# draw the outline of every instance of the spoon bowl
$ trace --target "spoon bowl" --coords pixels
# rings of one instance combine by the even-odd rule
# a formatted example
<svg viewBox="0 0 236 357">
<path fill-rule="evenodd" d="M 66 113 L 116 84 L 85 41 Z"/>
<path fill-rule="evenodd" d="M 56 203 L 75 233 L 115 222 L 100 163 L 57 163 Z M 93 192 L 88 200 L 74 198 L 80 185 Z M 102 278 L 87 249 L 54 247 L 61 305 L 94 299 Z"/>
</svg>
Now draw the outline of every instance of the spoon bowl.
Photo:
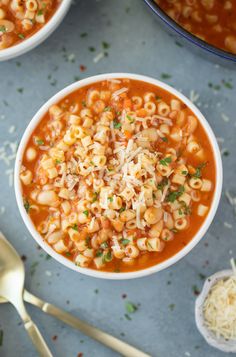
<svg viewBox="0 0 236 357">
<path fill-rule="evenodd" d="M 23 300 L 23 295 L 25 274 L 24 267 L 23 263 L 20 257 L 16 251 L 6 239 L 0 231 L 0 296 L 10 302 L 15 307 L 22 319 L 24 326 L 36 348 L 38 351 L 40 356 L 47 357 L 53 357 L 37 327 L 31 319 L 25 308 Z"/>
</svg>

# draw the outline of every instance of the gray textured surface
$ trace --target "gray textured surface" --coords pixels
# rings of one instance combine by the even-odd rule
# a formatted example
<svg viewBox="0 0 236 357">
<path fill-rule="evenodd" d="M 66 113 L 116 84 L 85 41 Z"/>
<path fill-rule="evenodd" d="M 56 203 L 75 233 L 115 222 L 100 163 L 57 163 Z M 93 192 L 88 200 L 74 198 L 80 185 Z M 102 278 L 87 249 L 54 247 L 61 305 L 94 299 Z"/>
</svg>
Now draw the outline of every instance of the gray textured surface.
<svg viewBox="0 0 236 357">
<path fill-rule="evenodd" d="M 221 83 L 223 79 L 236 85 L 236 75 L 234 71 L 216 66 L 212 63 L 194 54 L 184 47 L 179 47 L 175 42 L 163 29 L 148 10 L 141 0 L 103 0 L 99 1 L 85 0 L 78 1 L 72 7 L 64 22 L 46 42 L 31 52 L 15 60 L 0 64 L 0 135 L 1 145 L 6 140 L 19 140 L 30 119 L 42 103 L 63 87 L 73 82 L 76 76 L 83 77 L 100 73 L 120 71 L 134 72 L 160 78 L 162 73 L 169 73 L 171 77 L 168 82 L 188 95 L 193 88 L 200 96 L 198 104 L 214 129 L 216 136 L 224 138 L 223 148 L 229 150 L 230 154 L 223 157 L 224 171 L 224 188 L 236 192 L 235 125 L 235 89 L 228 89 Z M 213 349 L 206 344 L 196 329 L 194 318 L 194 308 L 195 296 L 193 292 L 193 285 L 200 289 L 203 282 L 198 274 L 209 275 L 228 266 L 230 258 L 236 253 L 235 242 L 235 220 L 232 209 L 223 194 L 219 209 L 209 232 L 197 247 L 179 263 L 167 270 L 152 276 L 132 281 L 116 282 L 99 280 L 83 276 L 67 269 L 52 260 L 45 260 L 45 254 L 39 250 L 27 231 L 17 210 L 13 189 L 8 184 L 8 177 L 4 171 L 9 168 L 0 160 L 1 184 L 0 206 L 5 206 L 5 212 L 0 207 L 0 227 L 21 254 L 27 256 L 26 264 L 26 287 L 40 297 L 58 305 L 155 356 L 178 357 L 184 356 L 199 357 L 223 357 L 224 354 Z M 86 356 L 116 356 L 116 354 L 72 329 L 29 306 L 29 310 L 56 356 L 61 357 L 76 357 L 80 351 Z M 14 309 L 8 305 L 0 306 L 0 330 L 4 330 L 3 344 L 0 348 L 0 356 L 9 357 L 37 356 L 26 334 Z M 125 301 L 131 301 L 140 305 L 130 321 L 125 318 Z M 102 41 L 110 43 L 109 55 L 95 64 L 92 59 L 102 50 Z M 220 90 L 214 90 L 208 86 L 209 82 L 221 86 Z M 229 123 L 221 119 L 222 112 L 230 118 Z M 80 64 L 87 67 L 85 72 L 80 72 Z M 32 267 L 35 262 L 39 263 L 32 275 Z M 87 48 L 91 46 L 95 47 L 97 52 L 92 52 Z M 81 39 L 80 34 L 85 32 L 89 35 Z M 224 225 L 225 221 L 232 225 L 231 229 Z M 127 299 L 122 298 L 122 294 L 127 294 Z M 56 340 L 51 339 L 54 335 L 58 336 Z"/>
</svg>

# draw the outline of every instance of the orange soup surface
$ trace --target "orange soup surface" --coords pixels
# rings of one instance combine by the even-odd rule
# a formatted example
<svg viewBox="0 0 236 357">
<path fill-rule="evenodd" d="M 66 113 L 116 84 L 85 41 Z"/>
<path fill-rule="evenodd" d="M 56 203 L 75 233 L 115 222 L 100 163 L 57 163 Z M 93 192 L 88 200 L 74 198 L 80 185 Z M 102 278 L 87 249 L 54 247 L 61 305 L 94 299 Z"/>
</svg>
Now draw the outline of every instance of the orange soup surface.
<svg viewBox="0 0 236 357">
<path fill-rule="evenodd" d="M 231 53 L 236 54 L 236 0 L 155 0 L 162 10 L 168 14 L 174 20 L 188 31 L 210 44 Z"/>
<path fill-rule="evenodd" d="M 45 25 L 53 15 L 61 2 L 61 0 L 0 0 L 0 50 L 8 48 L 21 42 L 33 35 Z"/>
<path fill-rule="evenodd" d="M 114 79 L 100 82 L 78 89 L 50 108 L 31 135 L 24 153 L 20 177 L 22 186 L 25 208 L 42 238 L 56 251 L 72 261 L 78 266 L 114 272 L 124 272 L 140 270 L 160 263 L 173 256 L 186 246 L 197 232 L 208 215 L 215 189 L 216 172 L 213 151 L 207 135 L 199 121 L 187 106 L 173 95 L 158 87 L 144 82 L 127 79 Z"/>
</svg>

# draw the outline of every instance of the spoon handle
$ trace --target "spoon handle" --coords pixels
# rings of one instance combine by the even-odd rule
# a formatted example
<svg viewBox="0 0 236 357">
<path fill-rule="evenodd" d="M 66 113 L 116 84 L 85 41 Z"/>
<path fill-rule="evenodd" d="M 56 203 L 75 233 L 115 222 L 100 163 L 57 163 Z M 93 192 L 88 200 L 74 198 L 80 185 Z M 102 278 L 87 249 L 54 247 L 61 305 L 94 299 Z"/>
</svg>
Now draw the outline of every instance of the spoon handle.
<svg viewBox="0 0 236 357">
<path fill-rule="evenodd" d="M 83 333 L 114 350 L 126 357 L 151 357 L 151 356 L 122 341 L 94 327 L 74 316 L 60 309 L 55 306 L 44 301 L 38 298 L 25 290 L 24 293 L 24 300 L 36 306 L 45 312 L 53 316 L 74 328 L 79 330 L 83 332 Z"/>
<path fill-rule="evenodd" d="M 40 357 L 53 357 L 40 332 L 37 327 L 32 320 L 26 321 L 24 325 L 27 332 L 39 354 Z"/>
</svg>

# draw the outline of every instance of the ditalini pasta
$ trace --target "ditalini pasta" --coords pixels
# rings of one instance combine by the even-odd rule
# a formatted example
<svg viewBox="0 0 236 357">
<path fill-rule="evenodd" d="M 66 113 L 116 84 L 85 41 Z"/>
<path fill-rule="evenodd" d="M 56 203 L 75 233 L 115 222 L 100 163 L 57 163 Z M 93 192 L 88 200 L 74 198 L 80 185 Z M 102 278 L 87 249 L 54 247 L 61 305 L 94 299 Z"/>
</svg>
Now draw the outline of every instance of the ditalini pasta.
<svg viewBox="0 0 236 357">
<path fill-rule="evenodd" d="M 41 237 L 57 252 L 72 260 L 77 266 L 121 272 L 137 270 L 162 262 L 180 251 L 193 237 L 207 216 L 214 193 L 215 185 L 215 164 L 212 149 L 209 140 L 200 123 L 188 107 L 173 95 L 153 85 L 144 82 L 127 79 L 111 79 L 78 89 L 50 108 L 32 134 L 25 150 L 20 176 L 22 187 L 25 207 Z"/>
<path fill-rule="evenodd" d="M 23 41 L 32 35 L 45 25 L 45 23 L 49 20 L 56 10 L 61 2 L 61 0 L 0 0 L 0 50 L 10 47 Z"/>
<path fill-rule="evenodd" d="M 215 46 L 231 53 L 236 54 L 236 1 L 234 0 L 155 0 L 158 5 L 173 19 L 187 30 L 203 40 Z"/>
</svg>

